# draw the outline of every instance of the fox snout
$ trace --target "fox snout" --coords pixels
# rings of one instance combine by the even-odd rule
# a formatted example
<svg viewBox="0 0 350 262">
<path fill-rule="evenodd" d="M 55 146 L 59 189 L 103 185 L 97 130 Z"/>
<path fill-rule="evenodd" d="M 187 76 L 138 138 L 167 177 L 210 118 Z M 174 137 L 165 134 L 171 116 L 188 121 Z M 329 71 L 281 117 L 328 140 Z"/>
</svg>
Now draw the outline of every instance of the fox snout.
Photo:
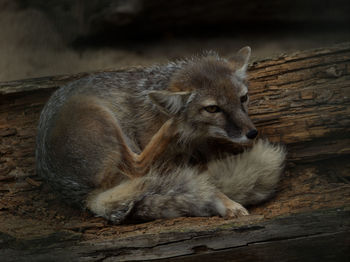
<svg viewBox="0 0 350 262">
<path fill-rule="evenodd" d="M 241 130 L 241 135 L 243 136 L 243 140 L 247 140 L 248 141 L 241 141 L 244 142 L 250 142 L 249 140 L 252 140 L 256 138 L 258 134 L 258 131 L 254 125 L 249 118 L 248 124 L 244 126 L 243 127 Z"/>
<path fill-rule="evenodd" d="M 227 133 L 227 138 L 233 142 L 238 143 L 248 143 L 250 142 L 257 137 L 258 133 L 258 131 L 248 116 L 244 116 L 246 117 L 241 117 L 237 119 L 232 119 L 228 121 L 225 127 L 226 135 Z"/>
<path fill-rule="evenodd" d="M 252 142 L 252 140 L 256 138 L 258 134 L 258 130 L 254 128 L 253 128 L 248 131 L 244 133 L 245 132 L 240 132 L 242 133 L 238 136 L 230 136 L 228 133 L 228 138 L 234 142 L 239 143 L 248 143 Z"/>
<path fill-rule="evenodd" d="M 256 129 L 252 129 L 250 130 L 246 133 L 246 137 L 249 139 L 254 139 L 258 134 L 258 130 Z"/>
<path fill-rule="evenodd" d="M 242 127 L 243 126 L 242 130 L 242 134 L 245 134 L 246 138 L 252 140 L 256 138 L 258 134 L 258 131 L 255 126 L 252 122 L 248 115 L 246 115 L 246 120 L 243 122 L 246 122 L 245 126 L 243 123 Z"/>
</svg>

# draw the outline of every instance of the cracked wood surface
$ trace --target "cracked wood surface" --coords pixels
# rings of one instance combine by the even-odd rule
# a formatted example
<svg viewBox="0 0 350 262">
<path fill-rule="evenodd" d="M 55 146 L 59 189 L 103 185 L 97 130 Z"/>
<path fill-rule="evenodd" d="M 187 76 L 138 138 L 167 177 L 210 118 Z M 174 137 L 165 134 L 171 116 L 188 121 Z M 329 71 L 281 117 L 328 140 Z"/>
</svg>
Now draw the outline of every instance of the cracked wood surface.
<svg viewBox="0 0 350 262">
<path fill-rule="evenodd" d="M 7 237 L 8 246 L 0 252 L 5 261 L 140 261 L 150 260 L 155 261 L 223 261 L 336 261 L 347 261 L 350 254 L 350 207 L 334 209 L 321 210 L 280 217 L 265 221 L 255 217 L 246 217 L 230 221 L 225 224 L 202 227 L 201 230 L 196 230 L 191 226 L 184 227 L 180 230 L 165 230 L 156 234 L 148 233 L 125 238 L 116 236 L 112 240 L 96 241 L 78 241 L 79 237 L 61 233 L 52 234 L 43 239 L 35 239 L 23 241 L 19 241 L 8 236 L 0 235 L 3 239 Z"/>
<path fill-rule="evenodd" d="M 115 259 L 133 260 L 173 258 L 174 261 L 195 261 L 209 257 L 213 261 L 230 257 L 237 261 L 268 261 L 264 253 L 270 253 L 278 257 L 286 253 L 291 257 L 290 262 L 304 257 L 311 262 L 316 246 L 327 259 L 349 256 L 349 219 L 349 209 L 341 207 L 349 205 L 350 195 L 349 173 L 350 165 L 348 160 L 350 151 L 349 135 L 350 123 L 350 42 L 330 47 L 305 51 L 255 62 L 250 67 L 250 89 L 251 99 L 250 114 L 263 136 L 273 141 L 285 143 L 289 152 L 287 167 L 276 196 L 271 200 L 261 205 L 248 208 L 252 215 L 241 220 L 225 220 L 221 218 L 181 218 L 169 220 L 162 220 L 136 225 L 112 226 L 102 219 L 64 205 L 36 175 L 34 169 L 35 132 L 40 111 L 50 95 L 58 86 L 87 75 L 87 73 L 70 76 L 59 76 L 0 83 L 0 255 L 11 261 L 19 261 L 22 254 L 24 259 L 50 259 L 60 261 L 74 260 L 111 261 Z M 254 228 L 249 235 L 243 228 Z M 284 230 L 290 226 L 290 233 L 284 235 Z M 316 210 L 340 207 L 327 211 Z M 277 218 L 282 215 L 287 218 Z"/>
</svg>

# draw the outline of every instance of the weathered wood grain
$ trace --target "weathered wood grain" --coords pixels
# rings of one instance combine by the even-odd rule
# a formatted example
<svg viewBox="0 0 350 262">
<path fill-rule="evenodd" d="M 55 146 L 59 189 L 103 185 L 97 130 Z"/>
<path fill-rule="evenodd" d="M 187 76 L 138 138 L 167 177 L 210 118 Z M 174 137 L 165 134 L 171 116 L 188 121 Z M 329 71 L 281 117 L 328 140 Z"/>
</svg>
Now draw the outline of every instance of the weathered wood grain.
<svg viewBox="0 0 350 262">
<path fill-rule="evenodd" d="M 143 261 L 147 260 L 166 261 L 217 261 L 346 261 L 350 254 L 350 208 L 323 210 L 275 218 L 276 219 L 260 222 L 252 222 L 246 219 L 236 220 L 221 226 L 213 226 L 200 230 L 186 227 L 178 231 L 165 230 L 161 232 L 134 236 L 126 238 L 118 238 L 102 241 L 78 241 L 78 234 L 74 235 L 58 233 L 28 241 L 19 241 L 4 235 L 0 235 L 1 240 L 7 239 L 8 244 L 0 250 L 0 254 L 7 262 L 14 261 L 116 261 Z"/>
<path fill-rule="evenodd" d="M 67 76 L 57 76 L 0 83 L 0 260 L 5 257 L 9 261 L 47 260 L 56 261 L 98 261 L 160 259 L 171 258 L 175 261 L 197 261 L 204 258 L 214 261 L 231 258 L 235 261 L 270 261 L 274 259 L 280 261 L 318 261 L 321 256 L 327 261 L 340 261 L 349 254 L 349 208 L 343 208 L 350 204 L 350 164 L 349 160 L 350 146 L 350 42 L 326 48 L 304 51 L 255 62 L 250 67 L 251 116 L 258 127 L 262 136 L 285 144 L 289 152 L 287 168 L 275 198 L 259 206 L 248 208 L 252 215 L 242 220 L 226 220 L 219 218 L 182 218 L 171 220 L 162 220 L 136 225 L 112 226 L 101 218 L 93 218 L 89 213 L 73 209 L 62 203 L 36 175 L 34 154 L 36 126 L 41 109 L 54 90 L 64 84 L 84 76 L 89 73 Z"/>
</svg>

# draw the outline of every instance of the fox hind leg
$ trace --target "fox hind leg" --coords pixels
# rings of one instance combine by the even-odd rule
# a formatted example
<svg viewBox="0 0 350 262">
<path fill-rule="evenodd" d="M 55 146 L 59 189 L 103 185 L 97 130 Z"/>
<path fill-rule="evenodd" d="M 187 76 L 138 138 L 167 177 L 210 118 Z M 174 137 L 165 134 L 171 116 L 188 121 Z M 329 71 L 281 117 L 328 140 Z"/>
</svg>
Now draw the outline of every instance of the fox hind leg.
<svg viewBox="0 0 350 262">
<path fill-rule="evenodd" d="M 221 200 L 224 205 L 226 209 L 224 217 L 227 218 L 236 218 L 242 216 L 249 215 L 249 213 L 246 208 L 245 208 L 240 204 L 234 201 L 229 198 L 224 194 L 220 192 L 217 195 L 220 200 L 221 198 Z"/>
<path fill-rule="evenodd" d="M 163 124 L 156 134 L 154 134 L 150 141 L 139 155 L 133 152 L 127 147 L 125 147 L 125 162 L 122 166 L 123 172 L 128 173 L 133 177 L 140 177 L 146 175 L 151 167 L 156 161 L 159 156 L 161 156 L 176 133 L 174 127 L 174 123 L 173 119 L 169 119 Z"/>
</svg>

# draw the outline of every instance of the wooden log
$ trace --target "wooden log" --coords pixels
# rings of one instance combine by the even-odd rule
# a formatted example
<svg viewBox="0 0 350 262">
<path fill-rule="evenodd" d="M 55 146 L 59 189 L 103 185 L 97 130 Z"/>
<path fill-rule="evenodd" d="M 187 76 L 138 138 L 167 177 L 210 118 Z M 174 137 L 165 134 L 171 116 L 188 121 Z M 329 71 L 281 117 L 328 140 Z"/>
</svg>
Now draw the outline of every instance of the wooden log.
<svg viewBox="0 0 350 262">
<path fill-rule="evenodd" d="M 142 261 L 148 260 L 165 261 L 217 261 L 316 261 L 346 261 L 350 254 L 350 208 L 325 210 L 308 213 L 303 213 L 261 222 L 254 222 L 250 219 L 237 219 L 225 224 L 203 227 L 199 230 L 192 227 L 184 227 L 180 230 L 166 230 L 155 233 L 142 234 L 124 238 L 117 235 L 105 241 L 79 240 L 80 234 L 55 233 L 45 237 L 19 241 L 7 235 L 0 235 L 1 239 L 7 239 L 7 245 L 0 250 L 2 261 L 96 261 Z"/>
<path fill-rule="evenodd" d="M 0 256 L 6 261 L 50 260 L 59 261 L 112 261 L 116 259 L 121 261 L 174 258 L 173 260 L 195 261 L 209 257 L 213 261 L 230 258 L 236 261 L 268 261 L 272 260 L 285 261 L 296 260 L 315 261 L 323 254 L 325 261 L 340 261 L 349 254 L 349 210 L 350 191 L 348 158 L 350 149 L 349 137 L 350 109 L 350 42 L 326 48 L 305 51 L 255 62 L 250 67 L 251 116 L 264 137 L 286 144 L 289 153 L 287 169 L 274 199 L 258 206 L 248 208 L 252 215 L 238 220 L 225 220 L 221 218 L 181 218 L 169 220 L 162 220 L 136 225 L 112 226 L 101 218 L 94 218 L 89 213 L 73 209 L 63 204 L 35 174 L 34 152 L 36 127 L 40 111 L 52 92 L 61 85 L 86 75 L 59 76 L 0 83 Z"/>
</svg>

